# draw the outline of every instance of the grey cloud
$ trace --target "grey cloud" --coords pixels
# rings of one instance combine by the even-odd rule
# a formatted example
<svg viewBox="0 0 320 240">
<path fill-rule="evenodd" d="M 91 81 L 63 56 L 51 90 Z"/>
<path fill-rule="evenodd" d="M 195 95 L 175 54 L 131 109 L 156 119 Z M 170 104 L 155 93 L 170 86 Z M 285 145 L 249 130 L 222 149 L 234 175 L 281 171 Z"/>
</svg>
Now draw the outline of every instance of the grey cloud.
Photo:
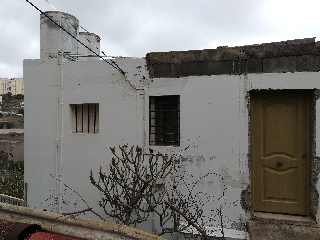
<svg viewBox="0 0 320 240">
<path fill-rule="evenodd" d="M 284 34 L 270 18 L 271 13 L 265 13 L 266 1 L 246 0 L 230 0 L 226 1 L 216 0 L 136 0 L 97 0 L 91 1 L 69 0 L 49 0 L 57 10 L 69 13 L 77 17 L 81 25 L 91 32 L 98 34 L 101 38 L 101 48 L 108 55 L 118 56 L 116 55 L 143 57 L 147 52 L 214 48 L 218 45 L 237 45 L 259 43 L 251 39 L 264 39 L 260 42 L 283 40 L 300 37 L 298 30 Z M 1 30 L 0 43 L 0 77 L 10 74 L 22 74 L 22 60 L 30 58 L 39 58 L 39 13 L 24 0 L 0 0 L 0 26 Z M 53 11 L 52 7 L 44 0 L 29 0 L 45 11 Z M 299 30 L 305 34 L 305 31 Z"/>
</svg>

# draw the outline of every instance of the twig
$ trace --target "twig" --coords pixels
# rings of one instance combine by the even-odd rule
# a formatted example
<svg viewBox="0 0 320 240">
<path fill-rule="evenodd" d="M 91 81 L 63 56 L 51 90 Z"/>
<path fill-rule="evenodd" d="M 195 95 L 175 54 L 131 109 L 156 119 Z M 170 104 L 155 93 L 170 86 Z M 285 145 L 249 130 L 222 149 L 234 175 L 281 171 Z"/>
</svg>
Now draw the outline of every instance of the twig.
<svg viewBox="0 0 320 240">
<path fill-rule="evenodd" d="M 87 209 L 86 209 L 79 211 L 67 213 L 61 213 L 59 214 L 66 215 L 71 215 L 84 213 L 90 211 L 91 213 L 92 209 L 93 208 L 89 208 Z"/>
<path fill-rule="evenodd" d="M 189 225 L 193 226 L 203 237 L 205 240 L 209 240 L 209 238 L 203 229 L 202 229 L 196 224 L 187 216 L 179 209 L 172 203 L 171 203 L 167 201 L 164 203 L 171 208 L 171 209 L 179 214 L 187 221 Z"/>
<path fill-rule="evenodd" d="M 103 221 L 105 221 L 105 219 L 99 214 L 93 210 L 92 209 L 89 205 L 79 193 L 67 185 L 59 179 L 55 178 L 50 172 L 50 176 L 57 181 L 58 181 L 63 184 L 66 188 L 70 189 L 70 190 L 78 195 L 82 201 L 86 204 L 88 208 L 84 210 L 76 212 L 68 213 L 60 213 L 63 215 L 71 215 L 79 213 L 83 213 L 89 211 L 96 215 L 98 217 Z"/>
</svg>

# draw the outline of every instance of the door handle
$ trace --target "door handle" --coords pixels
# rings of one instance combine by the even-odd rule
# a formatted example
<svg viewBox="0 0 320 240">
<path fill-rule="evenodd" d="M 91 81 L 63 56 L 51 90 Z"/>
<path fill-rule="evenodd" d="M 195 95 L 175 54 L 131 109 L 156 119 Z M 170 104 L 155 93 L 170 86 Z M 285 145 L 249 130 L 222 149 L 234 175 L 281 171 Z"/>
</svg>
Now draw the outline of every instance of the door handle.
<svg viewBox="0 0 320 240">
<path fill-rule="evenodd" d="M 279 166 L 279 167 L 283 165 L 283 162 L 281 161 L 277 161 L 277 166 Z"/>
<path fill-rule="evenodd" d="M 306 154 L 302 154 L 301 156 L 302 158 L 306 158 L 308 156 Z"/>
</svg>

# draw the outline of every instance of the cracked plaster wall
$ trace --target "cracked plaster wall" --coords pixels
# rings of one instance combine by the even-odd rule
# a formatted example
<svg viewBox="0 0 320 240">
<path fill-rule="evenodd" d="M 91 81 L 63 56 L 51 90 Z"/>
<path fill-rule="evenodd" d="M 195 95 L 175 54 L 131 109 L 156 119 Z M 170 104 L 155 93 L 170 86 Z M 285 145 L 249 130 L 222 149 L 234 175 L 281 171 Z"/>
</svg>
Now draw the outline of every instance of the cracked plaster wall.
<svg viewBox="0 0 320 240">
<path fill-rule="evenodd" d="M 250 90 L 269 89 L 277 90 L 286 89 L 319 89 L 320 85 L 319 80 L 320 74 L 316 72 L 289 73 L 274 73 L 239 75 L 197 76 L 174 78 L 163 78 L 149 80 L 149 96 L 166 95 L 180 95 L 181 129 L 181 146 L 177 148 L 173 147 L 155 147 L 162 152 L 180 152 L 183 157 L 180 168 L 180 172 L 190 179 L 196 179 L 210 172 L 218 174 L 201 180 L 198 184 L 208 193 L 213 196 L 217 196 L 207 208 L 205 212 L 209 212 L 222 204 L 224 209 L 228 216 L 225 222 L 225 227 L 236 227 L 241 230 L 241 222 L 250 218 L 251 206 L 250 150 L 249 144 L 250 140 L 249 122 Z M 319 112 L 314 110 L 315 117 L 314 138 L 315 153 L 311 160 L 312 164 L 311 169 L 311 216 L 319 221 L 318 202 L 318 194 L 320 187 L 318 180 L 319 170 L 318 156 L 319 148 L 318 144 L 320 136 L 316 126 L 319 126 Z M 315 101 L 315 110 L 320 102 Z M 221 200 L 222 195 L 226 196 Z"/>
</svg>

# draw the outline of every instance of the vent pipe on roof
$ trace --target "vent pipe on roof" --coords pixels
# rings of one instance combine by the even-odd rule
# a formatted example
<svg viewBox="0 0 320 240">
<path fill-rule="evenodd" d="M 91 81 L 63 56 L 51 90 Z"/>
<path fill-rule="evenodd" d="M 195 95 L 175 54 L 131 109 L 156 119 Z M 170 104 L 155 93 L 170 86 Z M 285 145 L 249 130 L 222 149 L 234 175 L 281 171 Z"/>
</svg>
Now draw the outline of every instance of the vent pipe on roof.
<svg viewBox="0 0 320 240">
<path fill-rule="evenodd" d="M 72 15 L 66 13 L 55 11 L 44 12 L 47 16 L 43 14 L 40 15 L 40 59 L 44 59 L 57 58 L 59 51 L 66 52 L 73 54 L 78 54 L 78 44 L 77 40 L 73 38 L 67 33 L 58 26 L 61 26 L 66 30 L 73 36 L 78 39 L 79 27 L 79 20 Z M 57 24 L 51 21 L 54 20 Z M 52 20 L 48 19 L 49 16 Z"/>
<path fill-rule="evenodd" d="M 89 48 L 97 54 L 100 55 L 100 37 L 97 35 L 93 33 L 85 32 L 80 32 L 79 35 L 79 40 L 83 43 Z M 92 60 L 99 60 L 100 58 L 98 57 L 88 49 L 81 44 L 80 45 L 79 43 L 78 54 L 82 55 L 86 55 L 90 57 L 79 57 L 79 59 L 77 59 L 81 61 Z"/>
</svg>

